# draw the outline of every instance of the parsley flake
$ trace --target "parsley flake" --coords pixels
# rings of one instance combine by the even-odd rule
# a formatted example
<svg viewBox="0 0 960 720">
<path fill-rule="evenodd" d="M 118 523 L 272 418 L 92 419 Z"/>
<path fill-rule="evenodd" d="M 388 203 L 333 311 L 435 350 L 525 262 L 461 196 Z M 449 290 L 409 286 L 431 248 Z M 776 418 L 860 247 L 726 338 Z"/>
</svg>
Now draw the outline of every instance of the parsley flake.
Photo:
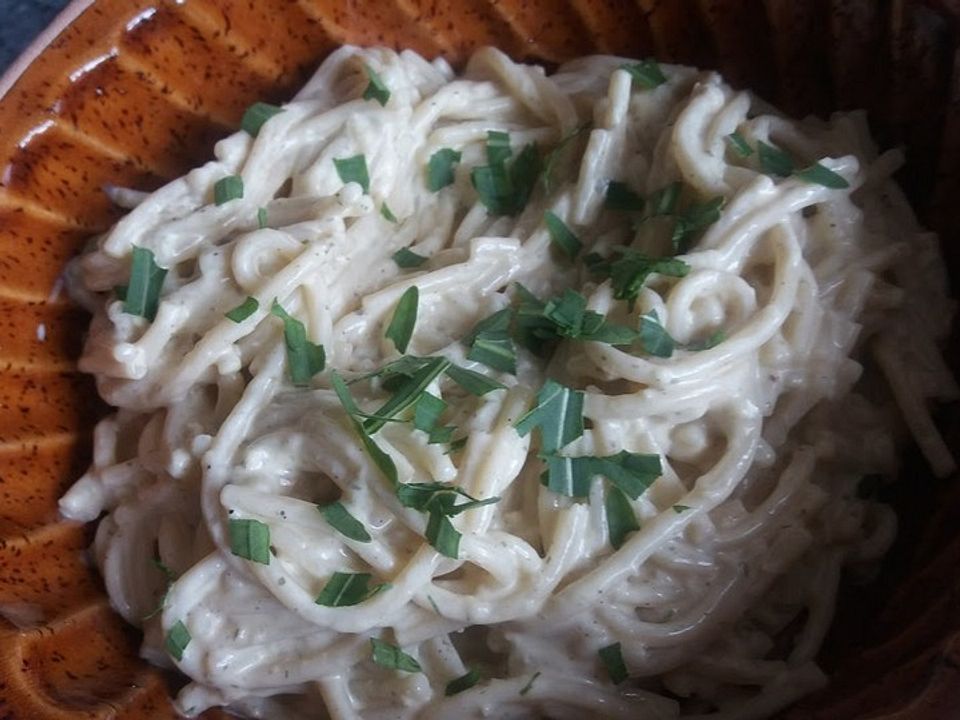
<svg viewBox="0 0 960 720">
<path fill-rule="evenodd" d="M 363 64 L 369 81 L 362 96 L 364 100 L 376 100 L 381 106 L 385 106 L 389 99 L 391 94 L 389 90 L 378 73 L 372 69 L 368 64 Z"/>
<path fill-rule="evenodd" d="M 315 601 L 316 604 L 328 607 L 344 607 L 353 606 L 365 601 L 386 587 L 386 582 L 370 587 L 369 583 L 371 578 L 370 573 L 352 573 L 334 572 Z"/>
<path fill-rule="evenodd" d="M 354 517 L 341 502 L 337 501 L 317 508 L 326 522 L 337 531 L 349 539 L 359 542 L 371 542 L 371 537 L 361 521 Z"/>
<path fill-rule="evenodd" d="M 399 647 L 375 638 L 371 638 L 372 658 L 375 663 L 385 668 L 408 672 L 422 672 L 422 669 L 417 660 L 402 651 Z"/>
<path fill-rule="evenodd" d="M 364 193 L 369 193 L 369 176 L 365 156 L 361 154 L 345 158 L 334 158 L 333 161 L 338 175 L 344 184 L 355 182 L 359 184 L 362 188 Z"/>
<path fill-rule="evenodd" d="M 654 60 L 649 59 L 634 63 L 621 64 L 620 69 L 629 73 L 633 81 L 643 89 L 653 89 L 667 82 L 667 79 L 658 63 Z"/>
<path fill-rule="evenodd" d="M 745 158 L 751 156 L 754 151 L 743 136 L 739 131 L 736 131 L 726 136 L 726 139 L 732 149 L 741 157 Z"/>
<path fill-rule="evenodd" d="M 534 683 L 541 674 L 541 672 L 537 670 L 532 676 L 527 684 L 519 691 L 519 695 L 523 696 L 527 694 L 532 688 Z"/>
<path fill-rule="evenodd" d="M 536 427 L 540 430 L 542 451 L 546 453 L 554 453 L 583 434 L 583 408 L 584 396 L 583 392 L 566 387 L 549 378 L 537 394 L 537 404 L 514 423 L 515 428 L 521 437 L 525 436 Z"/>
<path fill-rule="evenodd" d="M 215 205 L 220 206 L 230 201 L 243 198 L 244 194 L 244 186 L 242 178 L 236 175 L 232 175 L 219 179 L 214 186 L 214 199 Z"/>
<path fill-rule="evenodd" d="M 125 313 L 143 317 L 151 321 L 155 319 L 158 308 L 162 286 L 167 270 L 158 266 L 155 261 L 153 252 L 145 248 L 134 246 L 132 250 L 132 259 L 130 280 L 123 293 L 123 309 Z"/>
<path fill-rule="evenodd" d="M 470 669 L 467 673 L 447 683 L 445 690 L 445 696 L 453 696 L 465 691 L 476 685 L 480 681 L 481 677 L 480 673 L 475 669 Z"/>
<path fill-rule="evenodd" d="M 257 311 L 259 307 L 259 303 L 256 298 L 248 296 L 242 303 L 231 310 L 225 313 L 226 317 L 235 323 L 239 323 L 244 321 Z"/>
<path fill-rule="evenodd" d="M 646 204 L 644 198 L 631 189 L 627 183 L 616 181 L 610 181 L 607 186 L 604 201 L 604 206 L 612 210 L 635 212 L 642 212 Z"/>
<path fill-rule="evenodd" d="M 381 211 L 380 209 L 381 216 L 389 222 L 396 224 L 398 220 L 388 205 L 385 200 L 381 205 Z"/>
<path fill-rule="evenodd" d="M 260 102 L 255 102 L 246 109 L 241 121 L 241 128 L 255 138 L 262 127 L 269 119 L 278 114 L 284 112 L 283 108 L 268 103 Z"/>
<path fill-rule="evenodd" d="M 656 311 L 652 311 L 642 317 L 639 332 L 639 340 L 645 352 L 656 357 L 667 358 L 671 357 L 674 351 L 676 343 L 659 321 Z"/>
<path fill-rule="evenodd" d="M 492 369 L 515 374 L 516 370 L 516 353 L 509 331 L 513 313 L 512 308 L 505 308 L 494 313 L 478 323 L 464 341 L 470 348 L 466 358 L 483 364 Z"/>
<path fill-rule="evenodd" d="M 442 148 L 431 155 L 427 167 L 427 186 L 429 190 L 436 192 L 443 188 L 453 184 L 455 180 L 455 165 L 461 161 L 461 152 L 449 148 Z"/>
<path fill-rule="evenodd" d="M 229 519 L 229 531 L 231 551 L 236 556 L 265 565 L 270 565 L 270 530 L 269 526 L 257 520 L 251 519 Z"/>
<path fill-rule="evenodd" d="M 324 369 L 326 360 L 324 347 L 320 344 L 313 343 L 308 340 L 305 327 L 302 322 L 288 314 L 275 298 L 271 308 L 271 314 L 281 319 L 284 325 L 284 339 L 287 353 L 287 366 L 291 380 L 295 386 L 308 386 L 312 377 Z"/>
<path fill-rule="evenodd" d="M 402 248 L 393 254 L 392 258 L 398 267 L 406 269 L 418 267 L 427 261 L 427 257 L 418 254 L 406 248 Z"/>
<path fill-rule="evenodd" d="M 618 642 L 600 649 L 598 654 L 605 667 L 612 682 L 616 685 L 620 684 L 628 678 L 628 673 L 622 656 L 621 643 Z"/>
<path fill-rule="evenodd" d="M 417 318 L 419 294 L 419 289 L 415 285 L 408 288 L 399 299 L 392 318 L 385 332 L 385 336 L 393 341 L 396 348 L 401 354 L 405 352 L 413 333 Z"/>
<path fill-rule="evenodd" d="M 765 174 L 786 177 L 793 173 L 794 169 L 794 162 L 788 153 L 763 141 L 758 141 L 757 146 L 759 160 L 761 168 Z"/>
<path fill-rule="evenodd" d="M 608 527 L 608 535 L 611 546 L 615 549 L 619 549 L 630 533 L 640 529 L 640 525 L 626 495 L 619 487 L 612 486 L 607 488 L 605 503 L 605 510 Z"/>
<path fill-rule="evenodd" d="M 799 170 L 794 173 L 795 176 L 809 183 L 818 184 L 831 189 L 844 189 L 849 187 L 848 181 L 840 175 L 830 170 L 819 162 L 806 168 Z"/>
<path fill-rule="evenodd" d="M 582 243 L 558 215 L 549 210 L 545 212 L 544 219 L 551 241 L 558 249 L 571 260 L 575 258 L 582 248 Z"/>
<path fill-rule="evenodd" d="M 182 660 L 184 652 L 190 643 L 192 638 L 188 629 L 182 621 L 178 620 L 170 629 L 166 634 L 165 643 L 166 648 L 171 657 L 178 661 Z"/>
</svg>

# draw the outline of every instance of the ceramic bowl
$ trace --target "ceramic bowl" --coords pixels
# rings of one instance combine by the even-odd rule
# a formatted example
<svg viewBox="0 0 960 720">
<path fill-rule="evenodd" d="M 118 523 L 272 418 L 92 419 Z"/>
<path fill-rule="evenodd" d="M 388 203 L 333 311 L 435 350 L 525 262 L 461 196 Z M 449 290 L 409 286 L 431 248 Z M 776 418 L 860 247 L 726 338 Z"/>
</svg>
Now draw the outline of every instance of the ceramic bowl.
<svg viewBox="0 0 960 720">
<path fill-rule="evenodd" d="M 243 109 L 254 100 L 277 101 L 289 96 L 331 49 L 342 43 L 383 44 L 462 61 L 477 46 L 493 43 L 517 58 L 550 63 L 596 51 L 714 67 L 794 114 L 865 107 L 883 145 L 905 144 L 910 162 L 900 177 L 923 220 L 942 234 L 947 262 L 960 273 L 960 54 L 960 5 L 954 0 L 807 0 L 446 0 L 180 0 L 77 0 L 0 81 L 0 706 L 0 719 L 175 718 L 169 697 L 175 683 L 137 658 L 138 636 L 112 612 L 86 550 L 93 529 L 58 518 L 57 499 L 89 462 L 91 429 L 104 410 L 74 364 L 87 319 L 65 297 L 59 277 L 65 262 L 92 235 L 119 217 L 102 190 L 109 183 L 151 190 L 209 157 L 213 142 L 236 127 Z M 908 458 L 909 471 L 892 499 L 900 507 L 903 533 L 879 582 L 864 591 L 846 593 L 822 660 L 836 680 L 828 690 L 786 713 L 791 720 L 960 719 L 960 495 L 954 483 L 935 484 Z M 956 448 L 960 413 L 945 407 L 940 421 Z M 949 359 L 956 368 L 960 353 L 952 346 Z"/>
</svg>

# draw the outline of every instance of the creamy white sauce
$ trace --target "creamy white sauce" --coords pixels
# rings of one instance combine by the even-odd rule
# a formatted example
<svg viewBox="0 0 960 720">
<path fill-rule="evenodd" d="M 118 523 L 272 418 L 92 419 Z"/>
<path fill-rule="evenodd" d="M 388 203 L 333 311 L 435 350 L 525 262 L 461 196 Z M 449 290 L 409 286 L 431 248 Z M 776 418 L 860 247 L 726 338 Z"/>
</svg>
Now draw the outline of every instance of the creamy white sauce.
<svg viewBox="0 0 960 720">
<path fill-rule="evenodd" d="M 60 502 L 66 517 L 101 521 L 94 548 L 113 606 L 145 632 L 143 656 L 179 669 L 191 679 L 176 702 L 187 716 L 217 704 L 252 717 L 417 718 L 481 717 L 763 718 L 826 682 L 814 659 L 829 624 L 841 571 L 880 559 L 896 532 L 892 511 L 855 493 L 862 475 L 896 473 L 900 415 L 940 475 L 955 466 L 926 408 L 958 393 L 937 349 L 953 311 L 935 238 L 920 229 L 890 177 L 899 157 L 878 154 L 858 113 L 799 123 L 771 115 L 711 73 L 665 66 L 668 82 L 650 91 L 637 87 L 616 57 L 579 58 L 550 75 L 488 49 L 477 52 L 459 78 L 443 61 L 428 62 L 413 53 L 346 47 L 330 56 L 302 92 L 252 138 L 242 131 L 218 143 L 215 160 L 149 195 L 113 189 L 116 201 L 135 207 L 80 260 L 76 275 L 98 305 L 81 364 L 117 411 L 96 429 L 93 465 Z M 463 452 L 450 454 L 408 423 L 389 423 L 374 438 L 395 462 L 401 482 L 452 482 L 475 497 L 502 499 L 452 519 L 463 536 L 458 561 L 438 554 L 425 539 L 427 515 L 402 506 L 359 441 L 323 372 L 306 390 L 287 379 L 282 324 L 268 312 L 275 297 L 326 348 L 329 366 L 348 375 L 370 372 L 398 355 L 384 332 L 402 293 L 413 285 L 420 290 L 418 319 L 408 354 L 437 355 L 498 378 L 507 388 L 476 399 L 446 380 L 429 388 L 449 404 L 448 421 L 470 435 Z M 547 377 L 584 390 L 588 430 L 562 451 L 570 455 L 659 454 L 664 474 L 631 505 L 642 526 L 615 552 L 608 539 L 603 480 L 595 477 L 588 499 L 572 500 L 540 485 L 536 444 L 513 428 Z M 669 359 L 601 343 L 564 341 L 548 365 L 521 349 L 516 377 L 467 360 L 461 339 L 477 322 L 509 304 L 516 281 L 543 298 L 573 287 L 587 296 L 590 309 L 633 327 L 652 310 L 679 346 Z M 602 281 L 552 250 L 543 213 L 560 215 L 590 251 L 606 254 L 619 244 L 661 254 L 673 225 L 662 217 L 632 227 L 629 216 L 604 209 L 604 193 L 613 179 L 646 194 L 682 180 L 685 203 L 723 196 L 723 212 L 682 259 L 692 268 L 686 278 L 651 276 L 632 310 Z M 548 149 L 589 122 L 554 165 L 549 193 L 542 183 L 516 218 L 488 214 L 470 183 L 470 169 L 484 163 L 487 130 L 507 131 L 515 154 L 529 141 Z M 766 175 L 727 146 L 733 132 L 787 149 L 805 165 L 818 161 L 850 182 L 848 190 Z M 127 314 L 110 289 L 127 282 L 133 246 L 149 248 L 168 273 L 155 321 Z M 368 573 L 391 586 L 353 607 L 323 607 L 314 600 L 335 571 Z M 231 554 L 228 519 L 255 519 L 269 526 L 273 556 L 265 566 Z M 328 526 L 315 505 L 338 497 L 368 529 L 371 543 L 352 541 Z M 426 188 L 426 162 L 443 146 L 462 153 L 454 185 L 434 193 Z M 371 662 L 370 637 L 398 644 L 423 666 L 420 674 L 387 670 Z M 596 652 L 618 641 L 633 680 L 613 686 Z M 333 158 L 365 155 L 371 190 L 340 181 Z M 243 178 L 244 198 L 216 207 L 212 187 L 231 173 Z M 368 81 L 364 64 L 379 72 L 391 94 L 385 107 L 361 97 Z M 485 678 L 471 690 L 446 698 L 443 688 L 470 667 L 480 667 Z M 788 655 L 770 656 L 775 636 L 807 610 Z M 179 622 L 191 640 L 175 664 L 163 640 Z M 402 270 L 390 257 L 403 247 L 429 258 L 420 268 Z M 353 385 L 361 406 L 375 409 L 390 393 Z M 259 310 L 237 324 L 223 316 L 251 295 Z M 708 350 L 687 349 L 719 331 L 724 339 Z M 166 575 L 150 560 L 156 555 L 177 578 L 166 593 Z M 381 216 L 386 203 L 399 222 Z"/>
</svg>

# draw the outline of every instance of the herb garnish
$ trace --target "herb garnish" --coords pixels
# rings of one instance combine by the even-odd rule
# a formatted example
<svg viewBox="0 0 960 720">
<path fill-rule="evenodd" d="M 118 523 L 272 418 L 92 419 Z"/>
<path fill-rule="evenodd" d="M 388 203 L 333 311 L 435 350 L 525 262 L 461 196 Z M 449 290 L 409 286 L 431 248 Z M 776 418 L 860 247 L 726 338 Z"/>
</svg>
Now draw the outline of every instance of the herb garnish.
<svg viewBox="0 0 960 720">
<path fill-rule="evenodd" d="M 467 673 L 447 683 L 445 690 L 445 696 L 452 696 L 460 693 L 476 685 L 481 679 L 480 673 L 475 669 L 470 669 Z"/>
<path fill-rule="evenodd" d="M 482 374 L 457 365 L 452 364 L 445 369 L 445 375 L 469 393 L 479 397 L 496 390 L 504 389 L 506 386 L 499 382 Z"/>
<path fill-rule="evenodd" d="M 256 298 L 248 296 L 242 303 L 231 310 L 225 313 L 225 317 L 236 323 L 241 323 L 257 311 L 259 307 L 259 303 Z"/>
<path fill-rule="evenodd" d="M 246 109 L 241 121 L 241 128 L 252 136 L 256 137 L 265 122 L 275 115 L 285 111 L 283 108 L 268 103 L 260 102 L 255 102 Z"/>
<path fill-rule="evenodd" d="M 840 175 L 830 170 L 819 162 L 808 167 L 795 172 L 794 176 L 810 183 L 817 184 L 833 189 L 844 189 L 849 187 L 848 181 Z"/>
<path fill-rule="evenodd" d="M 399 267 L 406 269 L 418 267 L 427 261 L 427 257 L 418 254 L 406 248 L 402 248 L 393 254 L 392 258 Z"/>
<path fill-rule="evenodd" d="M 145 621 L 152 618 L 161 612 L 165 606 L 167 597 L 173 584 L 177 578 L 176 573 L 163 563 L 157 556 L 152 559 L 153 565 L 164 574 L 166 583 L 165 591 L 161 599 L 156 608 L 147 615 L 142 618 Z"/>
<path fill-rule="evenodd" d="M 463 341 L 470 348 L 467 358 L 481 363 L 492 369 L 515 374 L 516 370 L 516 352 L 509 333 L 513 312 L 511 308 L 504 308 L 481 320 Z"/>
<path fill-rule="evenodd" d="M 232 175 L 219 179 L 214 186 L 214 199 L 215 205 L 220 206 L 230 201 L 243 198 L 244 194 L 244 186 L 242 178 L 236 175 Z"/>
<path fill-rule="evenodd" d="M 165 645 L 168 653 L 177 661 L 181 661 L 185 650 L 188 646 L 192 638 L 188 629 L 182 621 L 178 620 L 170 629 L 167 634 L 165 640 Z"/>
<path fill-rule="evenodd" d="M 676 344 L 674 340 L 660 323 L 656 311 L 652 311 L 641 317 L 639 336 L 640 343 L 647 353 L 656 357 L 667 358 L 672 357 Z"/>
<path fill-rule="evenodd" d="M 428 392 L 423 392 L 416 402 L 414 409 L 414 427 L 425 432 L 430 433 L 436 426 L 441 416 L 447 407 L 447 403 L 440 398 Z"/>
<path fill-rule="evenodd" d="M 757 146 L 760 165 L 764 173 L 777 176 L 786 177 L 790 175 L 794 170 L 794 163 L 792 158 L 786 152 L 763 141 L 758 141 Z"/>
<path fill-rule="evenodd" d="M 654 258 L 628 248 L 618 248 L 610 258 L 601 258 L 593 254 L 586 258 L 591 272 L 611 278 L 615 298 L 627 301 L 632 309 L 642 287 L 651 274 L 658 274 L 671 277 L 685 277 L 691 268 L 683 261 L 676 258 Z"/>
<path fill-rule="evenodd" d="M 558 215 L 549 210 L 545 212 L 544 219 L 552 243 L 566 255 L 571 260 L 575 258 L 582 248 L 582 243 Z"/>
<path fill-rule="evenodd" d="M 265 207 L 260 207 L 257 212 L 257 219 L 258 229 L 265 229 L 268 225 L 268 213 Z"/>
<path fill-rule="evenodd" d="M 675 252 L 681 253 L 688 252 L 693 235 L 720 219 L 720 211 L 725 201 L 721 195 L 704 202 L 692 205 L 676 216 L 675 223 L 671 239 L 671 243 Z"/>
<path fill-rule="evenodd" d="M 640 525 L 626 495 L 618 486 L 608 486 L 605 501 L 605 509 L 608 526 L 608 535 L 611 546 L 615 549 L 619 549 L 630 533 L 640 529 Z"/>
<path fill-rule="evenodd" d="M 163 283 L 167 270 L 158 266 L 155 261 L 153 252 L 145 248 L 134 246 L 132 250 L 131 275 L 128 285 L 124 288 L 123 309 L 125 313 L 143 317 L 151 321 L 155 319 L 158 308 L 160 295 Z"/>
<path fill-rule="evenodd" d="M 420 672 L 423 670 L 415 658 L 405 653 L 396 646 L 375 638 L 371 638 L 372 654 L 372 658 L 375 663 L 383 667 L 408 672 Z"/>
<path fill-rule="evenodd" d="M 366 600 L 387 587 L 388 583 L 381 583 L 372 587 L 368 586 L 372 575 L 368 573 L 345 573 L 337 571 L 333 573 L 316 599 L 315 604 L 330 607 L 346 607 L 356 605 Z"/>
<path fill-rule="evenodd" d="M 427 185 L 428 189 L 435 192 L 454 183 L 455 179 L 454 166 L 461 161 L 461 152 L 449 148 L 442 148 L 432 154 L 428 162 L 427 171 Z"/>
<path fill-rule="evenodd" d="M 369 193 L 369 176 L 364 154 L 359 154 L 345 158 L 334 158 L 333 161 L 338 175 L 344 184 L 355 182 L 359 184 L 365 193 Z"/>
<path fill-rule="evenodd" d="M 339 400 L 346 411 L 351 424 L 368 454 L 381 472 L 393 486 L 398 485 L 398 475 L 395 463 L 389 455 L 377 445 L 368 432 L 363 423 L 356 418 L 360 413 L 346 385 L 335 370 L 330 377 L 331 384 Z"/>
<path fill-rule="evenodd" d="M 544 166 L 543 177 L 544 189 L 547 194 L 551 193 L 553 189 L 553 176 L 557 162 L 572 141 L 584 131 L 591 129 L 591 123 L 585 123 L 568 132 L 550 152 L 546 156 Z"/>
<path fill-rule="evenodd" d="M 848 181 L 819 162 L 814 163 L 806 168 L 796 169 L 796 162 L 790 154 L 781 149 L 762 141 L 758 141 L 757 146 L 759 160 L 762 171 L 766 174 L 781 177 L 793 176 L 812 184 L 818 184 L 831 189 L 844 189 L 849 187 Z M 748 144 L 738 133 L 734 133 L 727 137 L 732 143 L 744 158 L 753 153 Z M 744 149 L 750 152 L 743 153 Z M 740 139 L 735 140 L 735 136 Z"/>
<path fill-rule="evenodd" d="M 323 506 L 318 506 L 318 510 L 329 525 L 346 537 L 357 542 L 371 542 L 371 537 L 362 523 L 348 511 L 341 502 L 337 501 Z"/>
<path fill-rule="evenodd" d="M 736 131 L 726 136 L 726 138 L 729 144 L 739 156 L 746 158 L 753 154 L 754 151 L 743 136 L 739 131 Z"/>
<path fill-rule="evenodd" d="M 379 74 L 368 65 L 364 63 L 364 67 L 369 80 L 368 84 L 362 96 L 364 100 L 375 99 L 381 106 L 385 106 L 391 94 Z"/>
<path fill-rule="evenodd" d="M 266 565 L 270 565 L 270 530 L 269 526 L 257 520 L 251 519 L 231 519 L 228 523 L 231 548 L 231 552 L 236 556 Z"/>
<path fill-rule="evenodd" d="M 397 224 L 398 220 L 388 205 L 386 201 L 381 204 L 381 208 L 380 210 L 381 216 L 389 222 Z"/>
<path fill-rule="evenodd" d="M 508 167 L 507 160 L 511 155 L 508 134 L 489 130 L 487 144 L 488 165 L 474 167 L 471 172 L 471 181 L 481 200 L 489 212 L 495 215 L 516 215 L 525 207 L 534 187 L 542 165 L 536 144 L 527 144 Z"/>
<path fill-rule="evenodd" d="M 630 74 L 633 82 L 636 82 L 642 89 L 653 89 L 666 82 L 667 79 L 659 65 L 655 60 L 649 59 L 639 62 L 620 65 L 620 69 L 624 70 Z"/>
<path fill-rule="evenodd" d="M 676 504 L 671 507 L 675 513 L 680 514 L 686 511 L 691 509 L 690 506 L 680 504 Z"/>
<path fill-rule="evenodd" d="M 457 560 L 459 553 L 459 544 L 462 536 L 448 519 L 467 510 L 498 502 L 501 498 L 495 497 L 482 500 L 475 499 L 459 488 L 443 483 L 415 483 L 398 485 L 396 493 L 402 505 L 430 514 L 425 534 L 429 543 L 441 554 Z M 457 497 L 466 497 L 467 502 L 456 504 Z"/>
<path fill-rule="evenodd" d="M 540 429 L 542 451 L 546 453 L 554 453 L 583 434 L 583 408 L 584 396 L 583 392 L 566 387 L 549 378 L 537 394 L 537 404 L 515 422 L 514 426 L 521 437 L 525 436 L 536 427 Z"/>
<path fill-rule="evenodd" d="M 598 654 L 605 667 L 612 682 L 617 686 L 629 677 L 622 655 L 621 644 L 618 642 L 600 649 Z"/>
<path fill-rule="evenodd" d="M 654 192 L 649 198 L 650 212 L 651 216 L 660 216 L 671 215 L 675 213 L 677 204 L 682 190 L 682 183 L 678 181 L 674 181 Z"/>
<path fill-rule="evenodd" d="M 418 288 L 414 285 L 408 288 L 402 295 L 398 302 L 391 320 L 385 332 L 385 336 L 393 341 L 395 346 L 400 353 L 405 352 L 413 333 L 417 318 L 419 294 Z"/>
<path fill-rule="evenodd" d="M 284 325 L 284 337 L 287 354 L 287 366 L 293 384 L 297 386 L 304 386 L 309 385 L 311 378 L 324 369 L 326 360 L 325 351 L 323 345 L 310 342 L 307 338 L 305 327 L 302 322 L 288 314 L 275 298 L 271 308 L 271 314 L 281 319 Z"/>
</svg>

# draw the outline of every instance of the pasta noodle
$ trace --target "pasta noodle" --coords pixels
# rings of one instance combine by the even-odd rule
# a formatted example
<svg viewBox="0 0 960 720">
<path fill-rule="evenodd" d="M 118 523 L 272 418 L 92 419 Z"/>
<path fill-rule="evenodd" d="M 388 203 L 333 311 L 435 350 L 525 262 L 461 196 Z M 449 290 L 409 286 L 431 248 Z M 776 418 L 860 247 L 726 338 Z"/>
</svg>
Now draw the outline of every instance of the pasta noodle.
<svg viewBox="0 0 960 720">
<path fill-rule="evenodd" d="M 144 632 L 143 656 L 190 678 L 176 702 L 187 717 L 219 704 L 248 717 L 415 718 L 476 717 L 763 719 L 827 682 L 816 662 L 845 568 L 873 568 L 893 540 L 897 522 L 890 508 L 857 492 L 864 475 L 896 476 L 899 446 L 908 430 L 940 476 L 955 466 L 929 415 L 931 402 L 958 396 L 938 349 L 953 313 L 935 237 L 920 228 L 890 176 L 902 160 L 896 151 L 878 154 L 859 112 L 793 122 L 710 73 L 602 56 L 577 59 L 548 74 L 488 48 L 476 52 L 462 74 L 410 52 L 344 47 L 332 54 L 296 98 L 281 109 L 260 105 L 260 122 L 219 142 L 215 159 L 149 195 L 115 190 L 111 197 L 133 209 L 70 268 L 75 293 L 95 313 L 81 363 L 116 412 L 96 426 L 93 465 L 60 502 L 65 517 L 99 522 L 94 551 L 114 608 Z M 513 317 L 511 329 L 483 336 L 501 360 L 483 359 L 475 326 L 489 317 Z M 386 412 L 414 376 L 424 378 L 413 407 Z M 553 338 L 552 354 L 537 356 L 534 342 Z M 535 323 L 526 341 L 516 333 L 521 321 Z"/>
</svg>

